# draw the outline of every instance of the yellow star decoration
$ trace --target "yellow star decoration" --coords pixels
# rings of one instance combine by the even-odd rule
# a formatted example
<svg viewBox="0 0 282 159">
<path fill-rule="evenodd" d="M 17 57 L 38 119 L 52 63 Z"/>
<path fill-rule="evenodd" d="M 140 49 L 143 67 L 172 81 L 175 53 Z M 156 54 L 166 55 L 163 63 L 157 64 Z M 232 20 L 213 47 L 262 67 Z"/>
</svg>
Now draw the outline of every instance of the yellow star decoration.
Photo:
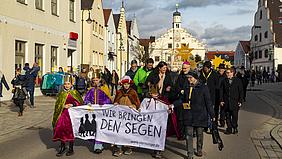
<svg viewBox="0 0 282 159">
<path fill-rule="evenodd" d="M 219 66 L 219 64 L 223 63 L 224 59 L 221 58 L 221 56 L 217 57 L 218 56 L 213 56 L 216 58 L 212 59 L 212 64 L 213 62 L 214 68 L 220 67 Z"/>
<path fill-rule="evenodd" d="M 192 53 L 190 53 L 194 50 L 193 48 L 189 48 L 189 45 L 184 46 L 182 45 L 181 44 L 181 48 L 178 48 L 176 49 L 178 53 L 176 56 L 180 56 L 182 61 L 189 61 L 189 60 L 192 55 Z"/>
<path fill-rule="evenodd" d="M 230 61 L 225 61 L 224 63 L 226 67 L 227 68 L 231 68 L 232 66 Z"/>
</svg>

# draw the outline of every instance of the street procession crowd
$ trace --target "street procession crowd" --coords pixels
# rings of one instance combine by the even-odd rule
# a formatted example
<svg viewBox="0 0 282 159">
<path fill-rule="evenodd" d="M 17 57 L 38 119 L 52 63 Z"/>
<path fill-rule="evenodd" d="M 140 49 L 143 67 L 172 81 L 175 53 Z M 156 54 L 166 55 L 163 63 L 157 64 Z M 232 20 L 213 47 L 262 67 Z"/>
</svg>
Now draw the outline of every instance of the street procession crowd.
<svg viewBox="0 0 282 159">
<path fill-rule="evenodd" d="M 160 61 L 154 69 L 154 59 L 148 58 L 143 67 L 138 67 L 136 60 L 131 61 L 131 67 L 120 80 L 116 71 L 110 72 L 106 67 L 104 71 L 91 69 L 87 72 L 83 67 L 80 75 L 64 74 L 64 82 L 63 87 L 57 96 L 53 118 L 53 141 L 60 141 L 60 148 L 56 156 L 60 157 L 66 152 L 67 157 L 73 155 L 74 136 L 68 108 L 76 106 L 92 104 L 104 105 L 105 104 L 124 105 L 137 111 L 148 110 L 159 110 L 166 109 L 169 114 L 167 136 L 174 134 L 178 140 L 186 140 L 187 154 L 187 158 L 191 159 L 195 155 L 201 157 L 203 154 L 203 133 L 212 134 L 213 128 L 218 127 L 226 128 L 225 135 L 238 134 L 238 114 L 241 106 L 246 99 L 246 92 L 250 77 L 249 73 L 242 66 L 239 70 L 233 67 L 227 68 L 224 64 L 220 64 L 218 68 L 213 68 L 211 61 L 205 61 L 202 68 L 191 69 L 190 62 L 183 62 L 181 71 L 172 71 L 166 62 Z M 18 97 L 13 97 L 14 101 L 20 108 L 19 114 L 21 117 L 23 110 L 23 102 L 25 99 L 25 89 L 21 89 L 20 85 L 23 77 L 21 72 L 18 69 L 16 75 L 12 82 L 14 86 L 14 95 L 18 90 Z M 113 156 L 119 157 L 123 154 L 128 155 L 132 154 L 133 147 L 117 145 L 113 145 Z M 35 64 L 31 69 L 27 64 L 25 75 L 29 76 L 31 83 L 37 75 L 40 68 Z M 99 154 L 103 152 L 105 142 L 93 141 L 94 145 L 94 153 Z M 31 93 L 29 98 L 33 103 L 34 83 L 26 90 Z M 154 151 L 152 156 L 156 158 L 162 158 L 162 151 Z M 194 153 L 193 140 L 196 136 L 196 150 Z M 69 144 L 68 151 L 66 147 L 67 141 Z M 172 134 L 170 130 L 174 130 Z M 221 148 L 223 148 L 222 142 Z"/>
</svg>

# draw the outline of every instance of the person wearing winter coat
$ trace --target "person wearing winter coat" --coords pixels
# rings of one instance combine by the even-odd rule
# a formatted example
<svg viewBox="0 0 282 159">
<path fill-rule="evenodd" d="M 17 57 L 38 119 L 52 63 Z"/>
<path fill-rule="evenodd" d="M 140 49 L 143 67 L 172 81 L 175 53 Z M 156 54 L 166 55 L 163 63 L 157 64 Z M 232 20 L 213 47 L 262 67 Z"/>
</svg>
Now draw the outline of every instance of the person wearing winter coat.
<svg viewBox="0 0 282 159">
<path fill-rule="evenodd" d="M 172 88 L 172 82 L 171 77 L 167 69 L 167 63 L 163 61 L 161 61 L 156 67 L 153 72 L 149 75 L 145 83 L 145 84 L 149 86 L 152 85 L 157 85 L 159 90 L 160 95 L 165 96 L 163 97 L 169 98 Z"/>
<path fill-rule="evenodd" d="M 226 111 L 227 124 L 227 128 L 225 132 L 225 134 L 232 134 L 230 133 L 237 134 L 238 132 L 238 114 L 239 110 L 242 105 L 244 95 L 243 92 L 243 85 L 241 81 L 238 77 L 235 77 L 234 72 L 232 69 L 227 69 L 226 72 L 227 77 L 223 82 L 221 86 L 220 93 L 221 107 L 224 107 L 225 113 Z"/>
<path fill-rule="evenodd" d="M 3 88 L 3 84 L 8 91 L 10 90 L 10 89 L 4 75 L 0 70 L 0 100 L 2 96 L 3 98 L 2 92 Z M 0 104 L 1 107 L 1 103 Z M 1 99 L 0 101 L 1 102 Z"/>
<path fill-rule="evenodd" d="M 140 100 L 141 100 L 146 97 L 146 95 L 148 92 L 148 87 L 145 83 L 147 79 L 148 75 L 149 76 L 153 69 L 154 61 L 152 58 L 148 58 L 150 59 L 147 59 L 144 67 L 139 68 L 135 75 L 133 80 L 135 84 L 137 87 L 137 92 Z"/>
<path fill-rule="evenodd" d="M 208 125 L 208 115 L 214 120 L 215 120 L 214 116 L 214 112 L 211 98 L 208 89 L 207 85 L 204 84 L 200 82 L 199 78 L 196 72 L 189 72 L 187 76 L 187 82 L 185 83 L 184 96 L 183 102 L 182 109 L 184 116 L 184 122 L 186 139 L 187 153 L 187 157 L 188 159 L 192 159 L 194 154 L 193 143 L 193 131 L 196 130 L 197 144 L 196 153 L 195 151 L 196 156 L 200 157 L 204 154 L 202 153 L 203 143 L 203 135 L 204 127 L 205 129 Z M 189 80 L 189 85 L 188 83 Z"/>
<path fill-rule="evenodd" d="M 24 108 L 23 105 L 26 98 L 26 94 L 23 89 L 23 85 L 25 81 L 25 76 L 23 75 L 21 75 L 21 70 L 22 69 L 18 68 L 16 70 L 16 75 L 11 82 L 11 85 L 12 83 L 14 89 L 13 89 L 12 93 L 13 91 L 13 98 L 12 96 L 13 101 L 15 104 L 15 105 L 19 107 L 18 117 L 19 116 L 23 116 L 23 112 Z"/>
<path fill-rule="evenodd" d="M 185 140 L 185 135 L 184 137 L 185 131 L 183 121 L 183 114 L 181 109 L 182 103 L 182 99 L 181 99 L 183 95 L 184 91 L 184 84 L 187 80 L 187 76 L 190 70 L 190 63 L 188 62 L 184 62 L 182 65 L 182 70 L 178 76 L 175 84 L 173 88 L 173 99 L 171 100 L 175 101 L 172 103 L 175 105 L 175 109 L 174 110 L 177 116 L 178 125 L 180 136 L 179 140 Z"/>
</svg>

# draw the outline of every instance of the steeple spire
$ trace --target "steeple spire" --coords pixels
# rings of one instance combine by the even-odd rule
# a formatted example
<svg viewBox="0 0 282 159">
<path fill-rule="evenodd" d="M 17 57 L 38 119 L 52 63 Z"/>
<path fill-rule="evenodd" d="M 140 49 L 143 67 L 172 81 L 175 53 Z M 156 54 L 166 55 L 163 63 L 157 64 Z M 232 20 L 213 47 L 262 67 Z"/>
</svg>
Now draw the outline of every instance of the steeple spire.
<svg viewBox="0 0 282 159">
<path fill-rule="evenodd" d="M 122 0 L 122 8 L 124 8 L 124 0 Z"/>
<path fill-rule="evenodd" d="M 178 12 L 179 7 L 179 3 L 176 3 L 176 12 Z"/>
</svg>

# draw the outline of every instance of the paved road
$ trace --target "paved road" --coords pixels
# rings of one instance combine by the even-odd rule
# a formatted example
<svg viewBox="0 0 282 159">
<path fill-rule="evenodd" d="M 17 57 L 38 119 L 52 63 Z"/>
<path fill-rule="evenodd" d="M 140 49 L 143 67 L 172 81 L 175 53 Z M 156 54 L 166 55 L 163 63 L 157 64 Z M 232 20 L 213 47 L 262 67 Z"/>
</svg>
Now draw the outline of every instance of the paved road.
<svg viewBox="0 0 282 159">
<path fill-rule="evenodd" d="M 270 119 L 274 113 L 272 107 L 259 98 L 258 98 L 256 93 L 249 91 L 247 101 L 240 112 L 239 129 L 239 135 L 230 135 L 228 136 L 221 134 L 224 141 L 225 149 L 221 152 L 219 152 L 216 145 L 212 145 L 211 140 L 211 136 L 205 134 L 204 147 L 204 158 L 227 159 L 233 159 L 244 158 L 253 159 L 260 158 L 258 153 L 250 137 L 250 133 L 255 129 L 261 126 L 265 122 Z M 48 159 L 55 158 L 56 151 L 59 143 L 52 143 L 51 118 L 50 120 L 45 117 L 42 123 L 31 127 L 24 127 L 10 133 L 0 136 L 0 145 L 1 159 Z M 90 152 L 91 144 L 84 141 L 76 141 L 75 146 L 75 155 L 71 157 L 61 157 L 64 158 L 82 159 L 95 158 L 109 159 L 113 158 L 110 150 L 104 151 L 103 154 L 96 155 Z M 167 149 L 164 154 L 165 158 L 177 159 L 183 158 L 180 156 L 186 153 L 182 150 L 180 150 L 185 148 L 184 143 L 178 141 L 173 138 L 169 138 L 167 143 L 168 143 Z M 132 158 L 137 159 L 151 158 L 150 153 L 152 151 L 144 150 L 139 150 L 138 152 L 134 152 L 134 155 L 121 157 L 121 158 L 128 159 Z M 53 106 L 46 106 L 45 109 L 50 111 Z M 45 113 L 38 110 L 41 108 L 37 108 L 38 113 Z M 33 113 L 37 112 L 32 109 Z M 14 116 L 17 113 L 13 112 Z M 1 125 L 6 123 L 1 123 Z"/>
</svg>

